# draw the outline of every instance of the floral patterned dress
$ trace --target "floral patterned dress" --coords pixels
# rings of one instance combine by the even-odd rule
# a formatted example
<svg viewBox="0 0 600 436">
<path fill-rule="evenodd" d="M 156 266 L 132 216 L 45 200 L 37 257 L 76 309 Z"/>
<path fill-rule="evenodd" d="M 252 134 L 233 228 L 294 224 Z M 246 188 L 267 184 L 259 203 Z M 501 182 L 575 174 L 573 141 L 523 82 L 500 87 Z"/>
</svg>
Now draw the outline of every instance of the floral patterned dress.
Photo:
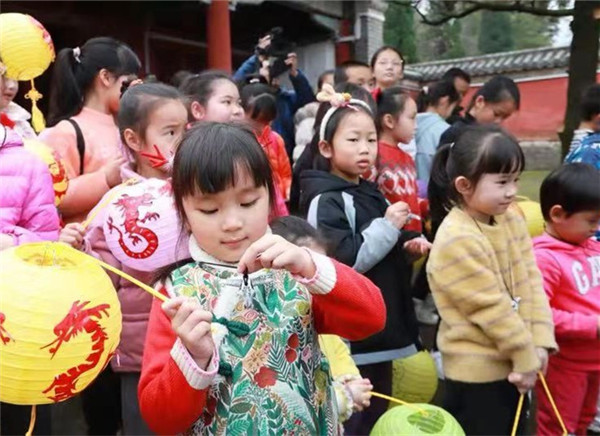
<svg viewBox="0 0 600 436">
<path fill-rule="evenodd" d="M 190 430 L 188 434 L 267 435 L 297 434 L 324 435 L 336 434 L 338 430 L 337 415 L 328 363 L 320 351 L 312 318 L 311 297 L 306 287 L 294 280 L 288 272 L 279 270 L 263 270 L 251 275 L 249 286 L 243 287 L 239 275 L 232 270 L 210 266 L 202 263 L 191 263 L 171 273 L 172 294 L 197 298 L 202 306 L 215 314 L 215 322 L 227 325 L 226 333 L 217 345 L 220 357 L 219 372 L 210 389 L 207 406 L 200 418 Z M 233 299 L 227 317 L 219 317 L 215 308 L 220 300 L 231 291 L 240 293 L 242 288 L 245 294 Z"/>
</svg>

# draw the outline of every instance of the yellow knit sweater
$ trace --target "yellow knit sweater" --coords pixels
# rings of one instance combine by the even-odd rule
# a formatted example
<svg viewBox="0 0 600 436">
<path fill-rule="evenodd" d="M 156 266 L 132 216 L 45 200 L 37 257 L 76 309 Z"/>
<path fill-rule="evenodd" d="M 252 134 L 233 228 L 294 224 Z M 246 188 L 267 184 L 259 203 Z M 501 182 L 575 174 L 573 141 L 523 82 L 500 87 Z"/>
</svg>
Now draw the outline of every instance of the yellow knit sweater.
<svg viewBox="0 0 600 436">
<path fill-rule="evenodd" d="M 444 220 L 437 233 L 427 266 L 428 279 L 435 302 L 442 319 L 438 336 L 438 344 L 443 357 L 443 366 L 446 377 L 457 381 L 479 383 L 496 381 L 505 379 L 511 371 L 526 372 L 539 369 L 540 363 L 534 347 L 541 347 L 551 350 L 556 349 L 551 311 L 542 285 L 541 275 L 536 264 L 526 224 L 516 211 L 509 209 L 505 214 L 496 217 L 496 225 L 487 225 L 476 221 L 459 208 L 455 206 Z M 511 295 L 520 298 L 518 311 L 513 310 Z"/>
</svg>

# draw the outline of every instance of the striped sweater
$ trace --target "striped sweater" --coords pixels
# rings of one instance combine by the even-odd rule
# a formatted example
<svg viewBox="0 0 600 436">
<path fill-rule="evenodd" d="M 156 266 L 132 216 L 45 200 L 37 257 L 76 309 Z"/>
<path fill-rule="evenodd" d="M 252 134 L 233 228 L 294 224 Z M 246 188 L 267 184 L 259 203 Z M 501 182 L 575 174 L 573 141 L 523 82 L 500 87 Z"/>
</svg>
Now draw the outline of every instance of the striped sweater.
<svg viewBox="0 0 600 436">
<path fill-rule="evenodd" d="M 541 275 L 536 264 L 526 224 L 516 211 L 511 208 L 503 215 L 496 217 L 496 225 L 487 225 L 476 221 L 456 206 L 444 220 L 437 233 L 427 267 L 428 280 L 438 309 L 442 319 L 438 335 L 438 344 L 443 357 L 444 372 L 449 379 L 465 382 L 480 383 L 504 380 L 511 371 L 522 372 L 538 370 L 540 363 L 534 347 L 541 347 L 552 350 L 557 348 L 554 336 L 551 311 L 543 289 Z M 512 299 L 520 299 L 517 312 L 513 307 Z"/>
</svg>

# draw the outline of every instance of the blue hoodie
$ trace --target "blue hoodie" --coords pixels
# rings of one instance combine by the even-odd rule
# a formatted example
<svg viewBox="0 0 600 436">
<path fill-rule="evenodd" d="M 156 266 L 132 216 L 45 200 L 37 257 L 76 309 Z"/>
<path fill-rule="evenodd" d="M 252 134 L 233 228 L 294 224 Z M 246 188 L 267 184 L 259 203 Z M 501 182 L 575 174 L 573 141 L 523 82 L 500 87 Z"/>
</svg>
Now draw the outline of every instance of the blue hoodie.
<svg viewBox="0 0 600 436">
<path fill-rule="evenodd" d="M 417 124 L 415 139 L 417 150 L 415 162 L 416 164 L 418 179 L 428 183 L 430 176 L 430 172 L 434 156 L 438 147 L 441 135 L 451 126 L 437 113 L 426 112 L 417 114 L 416 120 Z"/>
</svg>

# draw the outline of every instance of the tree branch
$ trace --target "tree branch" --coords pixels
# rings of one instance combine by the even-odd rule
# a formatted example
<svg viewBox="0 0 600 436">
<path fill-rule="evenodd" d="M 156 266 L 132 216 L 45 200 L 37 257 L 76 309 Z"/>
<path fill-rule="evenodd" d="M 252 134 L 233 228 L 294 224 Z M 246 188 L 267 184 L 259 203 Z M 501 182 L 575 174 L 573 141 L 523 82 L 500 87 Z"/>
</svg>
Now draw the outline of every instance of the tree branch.
<svg viewBox="0 0 600 436">
<path fill-rule="evenodd" d="M 410 4 L 418 15 L 420 16 L 423 23 L 434 26 L 442 24 L 454 19 L 458 19 L 480 10 L 520 12 L 539 16 L 558 17 L 573 15 L 575 9 L 560 9 L 554 10 L 543 8 L 534 7 L 534 2 L 528 2 L 528 5 L 519 0 L 510 3 L 506 2 L 493 2 L 472 0 L 463 2 L 463 4 L 468 4 L 469 6 L 455 13 L 445 14 L 438 18 L 431 18 L 424 12 L 419 9 L 420 0 L 406 1 L 408 0 L 389 0 L 390 3 L 394 3 L 406 6 Z"/>
</svg>

